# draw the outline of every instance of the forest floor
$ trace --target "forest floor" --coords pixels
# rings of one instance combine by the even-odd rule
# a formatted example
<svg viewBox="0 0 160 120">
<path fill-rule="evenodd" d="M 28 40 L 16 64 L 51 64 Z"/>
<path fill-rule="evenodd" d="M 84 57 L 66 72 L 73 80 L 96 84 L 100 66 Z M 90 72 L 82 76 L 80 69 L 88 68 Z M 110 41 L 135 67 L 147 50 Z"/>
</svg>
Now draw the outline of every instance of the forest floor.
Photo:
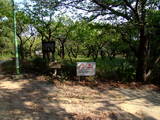
<svg viewBox="0 0 160 120">
<path fill-rule="evenodd" d="M 0 120 L 160 120 L 160 95 L 159 88 L 153 85 L 137 85 L 135 82 L 129 85 L 116 83 L 107 83 L 87 82 L 60 82 L 55 79 L 53 84 L 49 84 L 46 80 L 47 78 L 43 76 L 25 75 L 16 76 L 12 75 L 2 75 L 1 73 L 0 78 Z"/>
</svg>

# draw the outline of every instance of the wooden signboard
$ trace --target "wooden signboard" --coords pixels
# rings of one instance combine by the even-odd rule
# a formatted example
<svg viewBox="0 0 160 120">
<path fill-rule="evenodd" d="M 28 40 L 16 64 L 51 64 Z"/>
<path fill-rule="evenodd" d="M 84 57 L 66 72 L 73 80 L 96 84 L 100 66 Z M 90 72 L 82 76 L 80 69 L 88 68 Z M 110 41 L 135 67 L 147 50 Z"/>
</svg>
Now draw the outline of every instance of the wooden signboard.
<svg viewBox="0 0 160 120">
<path fill-rule="evenodd" d="M 42 50 L 45 52 L 55 52 L 55 41 L 50 41 L 44 42 L 43 40 L 42 45 Z"/>
<path fill-rule="evenodd" d="M 50 62 L 49 65 L 50 68 L 59 69 L 60 69 L 62 65 L 60 64 L 62 63 L 56 62 Z"/>
</svg>

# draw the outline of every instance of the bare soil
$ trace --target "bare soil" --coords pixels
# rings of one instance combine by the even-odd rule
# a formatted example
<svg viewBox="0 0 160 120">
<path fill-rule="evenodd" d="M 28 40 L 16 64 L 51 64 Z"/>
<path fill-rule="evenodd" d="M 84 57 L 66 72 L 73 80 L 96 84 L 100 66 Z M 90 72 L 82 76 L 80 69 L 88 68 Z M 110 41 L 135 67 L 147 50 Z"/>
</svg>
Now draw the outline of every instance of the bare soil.
<svg viewBox="0 0 160 120">
<path fill-rule="evenodd" d="M 46 77 L 42 76 L 24 75 L 22 76 L 0 75 L 0 120 L 160 120 L 160 93 L 158 90 L 159 88 L 153 85 L 139 85 L 135 83 L 128 85 L 124 84 L 114 83 L 80 82 L 61 82 L 54 80 L 54 84 L 49 84 Z"/>
</svg>

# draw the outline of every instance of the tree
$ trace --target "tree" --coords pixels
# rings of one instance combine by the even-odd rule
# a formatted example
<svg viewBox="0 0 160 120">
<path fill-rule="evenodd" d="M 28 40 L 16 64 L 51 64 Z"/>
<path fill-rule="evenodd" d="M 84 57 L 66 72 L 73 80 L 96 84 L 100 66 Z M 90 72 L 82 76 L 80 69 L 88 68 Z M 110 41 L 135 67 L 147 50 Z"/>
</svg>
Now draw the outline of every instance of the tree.
<svg viewBox="0 0 160 120">
<path fill-rule="evenodd" d="M 65 44 L 69 39 L 69 33 L 71 32 L 73 21 L 67 17 L 59 17 L 57 23 L 57 27 L 55 28 L 57 28 L 54 33 L 55 38 L 58 40 L 59 46 L 60 47 L 59 50 L 59 54 L 62 59 L 64 59 L 65 55 Z M 56 22 L 55 23 L 56 25 Z"/>
<path fill-rule="evenodd" d="M 26 13 L 31 17 L 33 25 L 36 29 L 39 34 L 40 37 L 41 35 L 41 39 L 42 43 L 47 41 L 51 41 L 55 42 L 55 39 L 53 34 L 57 27 L 52 24 L 53 22 L 53 17 L 57 8 L 60 3 L 60 1 L 56 0 L 55 1 L 49 0 L 43 1 L 45 0 L 32 0 L 24 5 L 26 6 L 25 9 Z M 43 58 L 47 60 L 48 62 L 49 60 L 49 58 L 48 58 L 50 55 L 44 51 L 44 49 L 42 49 L 43 54 Z M 41 47 L 43 48 L 43 46 Z"/>
<path fill-rule="evenodd" d="M 147 26 L 146 30 L 147 28 L 146 35 L 148 40 L 149 38 L 148 49 L 148 58 L 147 56 L 148 68 L 147 67 L 148 72 L 147 77 L 153 77 L 153 75 L 155 79 L 158 80 L 156 76 L 155 77 L 155 73 L 159 73 L 159 70 L 157 69 L 160 64 L 159 65 L 160 61 L 160 54 L 159 56 L 160 50 L 160 46 L 159 48 L 160 44 L 159 42 L 160 40 L 160 25 L 159 21 L 160 17 L 160 11 L 158 10 L 148 10 L 147 13 L 147 18 L 146 22 L 147 20 L 146 26 Z"/>
<path fill-rule="evenodd" d="M 134 26 L 136 26 L 138 33 L 139 31 L 139 35 L 138 39 L 139 43 L 137 49 L 137 61 L 136 76 L 136 80 L 139 81 L 146 81 L 147 79 L 147 64 L 148 48 L 147 50 L 149 40 L 147 39 L 146 34 L 146 19 L 147 15 L 146 13 L 147 9 L 154 9 L 158 7 L 159 1 L 149 0 L 108 0 L 110 1 L 102 0 L 91 0 L 87 1 L 83 0 L 76 0 L 72 1 L 68 1 L 67 4 L 73 7 L 84 10 L 90 12 L 94 13 L 91 15 L 89 20 L 92 20 L 100 16 L 103 17 L 103 15 L 106 19 L 111 20 L 116 20 L 117 23 L 125 23 L 127 22 Z"/>
<path fill-rule="evenodd" d="M 12 38 L 12 23 L 11 25 L 12 21 L 12 12 L 11 5 L 10 1 L 6 0 L 0 0 L 0 9 L 1 7 L 0 12 L 0 53 L 3 54 L 3 53 L 6 54 L 10 53 L 13 51 L 12 48 L 13 50 L 12 41 L 13 43 Z"/>
<path fill-rule="evenodd" d="M 31 50 L 34 43 L 35 39 L 32 38 L 36 35 L 36 31 L 35 31 L 31 21 L 30 17 L 22 11 L 19 10 L 17 13 L 16 17 L 17 19 L 17 35 L 19 39 L 20 42 L 19 47 L 20 56 L 22 61 L 24 60 L 25 52 L 25 46 L 27 42 L 30 42 L 30 56 L 31 54 Z"/>
</svg>

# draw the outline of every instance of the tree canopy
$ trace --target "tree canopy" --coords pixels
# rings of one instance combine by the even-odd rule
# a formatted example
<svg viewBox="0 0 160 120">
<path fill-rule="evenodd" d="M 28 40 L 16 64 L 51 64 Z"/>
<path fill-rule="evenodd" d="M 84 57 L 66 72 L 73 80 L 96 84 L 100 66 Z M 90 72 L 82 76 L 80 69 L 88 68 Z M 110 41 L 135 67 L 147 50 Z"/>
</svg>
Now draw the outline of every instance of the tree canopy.
<svg viewBox="0 0 160 120">
<path fill-rule="evenodd" d="M 53 0 L 30 0 L 22 3 L 23 7 L 16 5 L 17 23 L 17 34 L 19 42 L 19 50 L 22 61 L 26 57 L 33 57 L 36 51 L 42 49 L 43 55 L 53 57 L 63 59 L 63 60 L 69 58 L 73 63 L 73 59 L 78 59 L 79 56 L 90 58 L 94 61 L 101 59 L 105 61 L 108 57 L 112 62 L 115 59 L 120 58 L 124 60 L 122 64 L 120 61 L 120 67 L 113 70 L 118 70 L 122 69 L 126 72 L 128 69 L 132 69 L 128 76 L 133 76 L 133 79 L 139 81 L 146 81 L 155 78 L 151 77 L 156 73 L 159 66 L 160 57 L 159 38 L 160 25 L 159 21 L 160 17 L 160 4 L 159 0 Z M 4 1 L 0 0 L 0 44 L 1 54 L 3 53 L 11 52 L 12 47 L 12 12 L 11 1 Z M 43 48 L 43 42 L 48 42 L 51 41 L 55 43 L 55 52 L 53 56 L 44 53 Z"/>
</svg>

